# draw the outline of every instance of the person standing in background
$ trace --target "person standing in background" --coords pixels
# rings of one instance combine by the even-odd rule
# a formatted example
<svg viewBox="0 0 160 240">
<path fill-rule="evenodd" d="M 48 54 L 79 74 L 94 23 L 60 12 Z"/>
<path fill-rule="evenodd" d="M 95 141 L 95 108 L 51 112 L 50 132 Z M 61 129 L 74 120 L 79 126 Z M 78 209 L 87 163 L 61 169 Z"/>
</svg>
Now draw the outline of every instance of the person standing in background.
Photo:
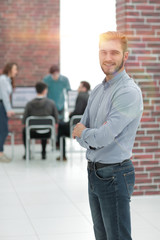
<svg viewBox="0 0 160 240">
<path fill-rule="evenodd" d="M 81 145 L 87 149 L 88 171 L 88 186 L 89 200 L 96 240 L 131 240 L 130 201 L 134 189 L 135 179 L 135 172 L 133 164 L 130 159 L 132 155 L 132 150 L 137 131 L 143 112 L 143 102 L 141 90 L 134 81 L 126 72 L 124 66 L 128 58 L 127 37 L 123 34 L 119 32 L 107 32 L 100 35 L 99 50 L 99 57 L 101 68 L 105 75 L 104 80 L 91 92 L 85 112 L 81 120 L 74 129 L 73 135 Z"/>
<path fill-rule="evenodd" d="M 13 116 L 14 114 L 14 113 L 11 108 L 10 97 L 12 90 L 14 86 L 14 79 L 16 76 L 18 72 L 18 67 L 16 63 L 8 63 L 4 68 L 3 73 L 0 77 L 0 162 L 8 162 L 12 161 L 4 154 L 4 145 L 6 138 L 8 134 L 8 118 Z"/>
<path fill-rule="evenodd" d="M 65 99 L 64 94 L 64 90 L 68 91 L 72 88 L 70 88 L 70 84 L 68 78 L 60 74 L 60 71 L 58 66 L 56 65 L 52 65 L 54 66 L 51 66 L 49 71 L 49 75 L 45 76 L 43 80 L 47 85 L 48 87 L 48 93 L 47 97 L 55 102 L 59 115 L 59 121 L 63 121 L 64 119 L 64 105 Z"/>
</svg>

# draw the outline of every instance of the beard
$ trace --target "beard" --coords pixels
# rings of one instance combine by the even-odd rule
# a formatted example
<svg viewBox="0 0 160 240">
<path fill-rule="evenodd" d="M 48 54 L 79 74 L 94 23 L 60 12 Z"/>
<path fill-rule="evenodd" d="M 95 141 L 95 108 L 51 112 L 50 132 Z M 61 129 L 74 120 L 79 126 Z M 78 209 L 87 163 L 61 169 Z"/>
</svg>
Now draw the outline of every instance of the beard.
<svg viewBox="0 0 160 240">
<path fill-rule="evenodd" d="M 123 57 L 121 63 L 117 65 L 117 66 L 113 63 L 109 63 L 108 61 L 108 64 L 113 64 L 112 68 L 111 66 L 112 69 L 106 69 L 106 66 L 103 66 L 103 64 L 107 64 L 107 62 L 102 63 L 101 68 L 105 75 L 108 76 L 112 75 L 113 76 L 114 75 L 121 70 L 121 69 L 124 65 L 124 59 Z M 115 65 L 115 67 L 113 66 Z"/>
</svg>

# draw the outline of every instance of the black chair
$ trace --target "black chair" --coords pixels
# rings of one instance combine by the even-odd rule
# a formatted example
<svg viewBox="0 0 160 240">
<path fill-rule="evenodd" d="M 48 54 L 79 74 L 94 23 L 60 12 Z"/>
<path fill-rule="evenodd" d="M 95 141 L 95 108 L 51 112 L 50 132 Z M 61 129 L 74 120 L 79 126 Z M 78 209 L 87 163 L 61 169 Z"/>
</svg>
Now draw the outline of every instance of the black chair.
<svg viewBox="0 0 160 240">
<path fill-rule="evenodd" d="M 51 134 L 48 140 L 50 137 L 52 146 L 52 151 L 55 150 L 56 150 L 56 136 L 55 121 L 54 117 L 50 116 L 41 116 L 39 117 L 35 116 L 31 116 L 26 119 L 26 161 L 28 164 L 30 157 L 30 140 L 34 138 L 31 138 L 31 130 L 50 130 Z"/>
<path fill-rule="evenodd" d="M 79 123 L 83 115 L 75 115 L 71 117 L 70 122 L 70 133 L 71 143 L 72 145 L 72 140 L 73 140 L 72 136 L 72 132 L 76 124 Z M 65 138 L 65 136 L 61 136 L 60 141 L 60 158 L 62 161 L 63 157 L 63 138 Z"/>
</svg>

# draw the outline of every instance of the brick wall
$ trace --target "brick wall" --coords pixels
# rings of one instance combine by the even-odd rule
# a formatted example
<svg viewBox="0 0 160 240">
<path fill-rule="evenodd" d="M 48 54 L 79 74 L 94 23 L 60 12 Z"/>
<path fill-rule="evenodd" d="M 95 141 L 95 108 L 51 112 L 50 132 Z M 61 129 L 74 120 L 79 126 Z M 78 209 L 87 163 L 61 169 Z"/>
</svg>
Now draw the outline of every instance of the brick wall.
<svg viewBox="0 0 160 240">
<path fill-rule="evenodd" d="M 59 63 L 59 0 L 34 0 L 30 1 L 22 0 L 11 0 L 9 1 L 0 1 L 0 70 L 2 70 L 4 64 L 10 61 L 18 62 L 19 68 L 19 74 L 16 80 L 16 85 L 34 85 L 38 81 L 42 79 L 44 75 L 46 75 L 51 64 L 55 64 Z M 22 126 L 20 121 L 12 120 L 10 122 L 10 128 L 16 132 L 16 143 L 21 143 L 21 130 Z"/>
<path fill-rule="evenodd" d="M 136 185 L 134 195 L 145 195 L 160 194 L 160 0 L 150 0 L 146 1 L 142 0 L 117 0 L 116 16 L 117 20 L 117 30 L 126 33 L 129 39 L 129 48 L 130 56 L 127 64 L 126 65 L 126 69 L 130 76 L 132 76 L 141 88 L 143 93 L 144 105 L 144 111 L 140 126 L 138 130 L 133 152 L 133 161 L 136 172 Z"/>
</svg>

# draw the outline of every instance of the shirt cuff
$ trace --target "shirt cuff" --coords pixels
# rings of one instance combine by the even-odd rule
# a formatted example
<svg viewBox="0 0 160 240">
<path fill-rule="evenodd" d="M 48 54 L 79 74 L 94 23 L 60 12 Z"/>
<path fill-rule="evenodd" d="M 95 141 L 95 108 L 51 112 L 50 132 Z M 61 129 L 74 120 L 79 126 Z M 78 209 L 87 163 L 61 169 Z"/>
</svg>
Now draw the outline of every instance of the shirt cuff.
<svg viewBox="0 0 160 240">
<path fill-rule="evenodd" d="M 85 134 L 88 128 L 85 128 L 82 132 L 81 137 L 84 141 Z"/>
</svg>

